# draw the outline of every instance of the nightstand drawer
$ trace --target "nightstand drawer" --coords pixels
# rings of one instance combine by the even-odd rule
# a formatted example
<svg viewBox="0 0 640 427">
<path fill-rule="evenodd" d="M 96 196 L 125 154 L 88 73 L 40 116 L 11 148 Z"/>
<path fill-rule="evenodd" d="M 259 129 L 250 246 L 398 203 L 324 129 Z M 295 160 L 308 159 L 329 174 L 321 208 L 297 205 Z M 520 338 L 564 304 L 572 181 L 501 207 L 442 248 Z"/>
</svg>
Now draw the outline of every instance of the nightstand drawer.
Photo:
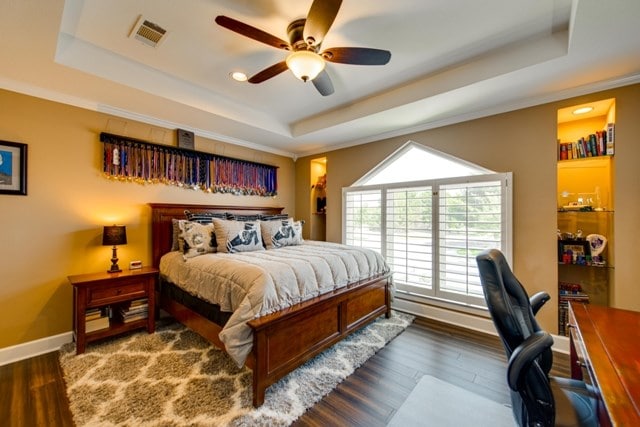
<svg viewBox="0 0 640 427">
<path fill-rule="evenodd" d="M 87 302 L 88 305 L 96 305 L 107 304 L 133 298 L 145 296 L 147 287 L 146 282 L 141 281 L 137 281 L 129 284 L 121 284 L 117 286 L 113 286 L 93 287 L 88 289 Z"/>
</svg>

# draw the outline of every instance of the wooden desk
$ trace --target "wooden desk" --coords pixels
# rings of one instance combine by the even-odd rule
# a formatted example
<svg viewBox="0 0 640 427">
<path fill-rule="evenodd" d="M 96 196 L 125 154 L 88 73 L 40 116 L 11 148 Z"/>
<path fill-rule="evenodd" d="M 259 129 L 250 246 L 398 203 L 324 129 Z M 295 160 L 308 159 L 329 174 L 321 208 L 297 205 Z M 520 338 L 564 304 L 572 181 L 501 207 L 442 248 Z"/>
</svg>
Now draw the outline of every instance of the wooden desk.
<svg viewBox="0 0 640 427">
<path fill-rule="evenodd" d="M 599 417 L 602 426 L 612 425 L 617 426 L 640 426 L 640 312 L 631 311 L 581 303 L 569 303 L 569 314 L 570 340 L 572 371 L 573 378 L 582 379 L 582 362 L 586 368 L 592 383 L 597 388 L 600 399 Z"/>
</svg>

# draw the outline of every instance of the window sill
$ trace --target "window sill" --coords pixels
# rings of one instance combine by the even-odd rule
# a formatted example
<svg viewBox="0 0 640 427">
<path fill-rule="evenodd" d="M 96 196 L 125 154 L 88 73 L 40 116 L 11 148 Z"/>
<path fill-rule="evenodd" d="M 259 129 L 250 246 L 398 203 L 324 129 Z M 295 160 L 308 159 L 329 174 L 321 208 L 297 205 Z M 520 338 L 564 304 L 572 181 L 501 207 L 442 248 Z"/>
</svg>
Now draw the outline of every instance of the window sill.
<svg viewBox="0 0 640 427">
<path fill-rule="evenodd" d="M 415 294 L 404 290 L 397 289 L 395 293 L 395 298 L 422 304 L 471 315 L 490 319 L 491 317 L 487 308 L 475 305 L 458 302 L 455 302 L 434 297 Z"/>
</svg>

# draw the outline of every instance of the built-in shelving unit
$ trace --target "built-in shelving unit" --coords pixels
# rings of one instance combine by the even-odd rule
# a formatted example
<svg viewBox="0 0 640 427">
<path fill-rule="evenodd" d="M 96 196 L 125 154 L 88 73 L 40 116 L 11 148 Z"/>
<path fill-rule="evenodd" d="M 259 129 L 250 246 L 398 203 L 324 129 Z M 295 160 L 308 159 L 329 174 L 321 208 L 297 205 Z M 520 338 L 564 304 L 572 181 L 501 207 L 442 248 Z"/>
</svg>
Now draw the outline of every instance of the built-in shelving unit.
<svg viewBox="0 0 640 427">
<path fill-rule="evenodd" d="M 557 141 L 558 145 L 557 194 L 558 258 L 558 334 L 567 336 L 567 301 L 579 301 L 587 303 L 608 306 L 614 283 L 614 270 L 615 262 L 613 244 L 614 212 L 613 176 L 615 156 L 615 98 L 569 107 L 558 111 Z M 592 107 L 592 111 L 579 116 L 573 112 L 584 107 Z"/>
</svg>

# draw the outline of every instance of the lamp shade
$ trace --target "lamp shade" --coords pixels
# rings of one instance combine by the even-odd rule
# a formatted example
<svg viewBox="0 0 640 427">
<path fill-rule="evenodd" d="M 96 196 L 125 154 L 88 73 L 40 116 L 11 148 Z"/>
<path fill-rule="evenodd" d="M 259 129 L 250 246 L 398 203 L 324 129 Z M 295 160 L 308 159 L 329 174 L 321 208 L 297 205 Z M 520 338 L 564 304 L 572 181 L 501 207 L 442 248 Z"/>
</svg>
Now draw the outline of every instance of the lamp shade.
<svg viewBox="0 0 640 427">
<path fill-rule="evenodd" d="M 297 78 L 305 82 L 316 78 L 321 71 L 325 68 L 325 60 L 319 55 L 313 52 L 305 50 L 301 50 L 291 53 L 286 59 L 286 63 L 288 67 Z"/>
<path fill-rule="evenodd" d="M 103 235 L 102 245 L 109 246 L 122 245 L 127 243 L 126 230 L 126 226 L 113 225 L 111 226 L 104 226 Z"/>
</svg>

